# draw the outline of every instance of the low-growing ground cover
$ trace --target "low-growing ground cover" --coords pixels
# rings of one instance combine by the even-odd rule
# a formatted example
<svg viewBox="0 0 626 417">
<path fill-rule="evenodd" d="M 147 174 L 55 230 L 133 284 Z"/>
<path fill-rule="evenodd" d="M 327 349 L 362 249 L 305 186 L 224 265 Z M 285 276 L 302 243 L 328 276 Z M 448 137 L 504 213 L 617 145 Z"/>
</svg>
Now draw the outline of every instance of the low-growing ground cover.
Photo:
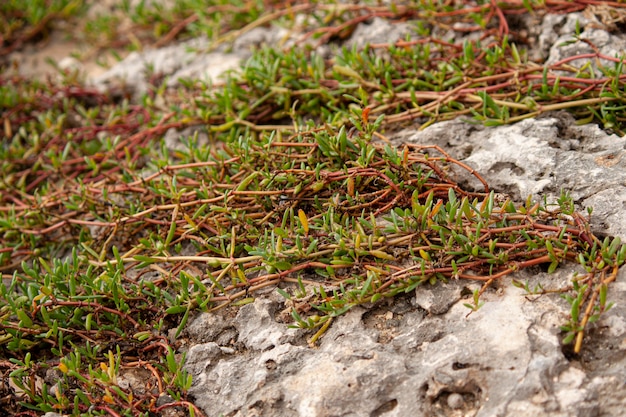
<svg viewBox="0 0 626 417">
<path fill-rule="evenodd" d="M 484 281 L 468 306 L 468 313 L 481 307 L 480 295 L 494 280 L 528 266 L 545 264 L 550 272 L 566 261 L 579 263 L 585 270 L 562 292 L 571 305 L 571 319 L 563 325 L 563 341 L 580 351 L 585 327 L 611 306 L 605 295 L 626 255 L 619 238 L 598 239 L 589 231 L 589 213 L 578 213 L 566 191 L 557 202 L 513 201 L 492 191 L 479 173 L 436 147 L 405 146 L 398 149 L 388 144 L 388 132 L 403 126 L 420 127 L 463 115 L 486 125 L 509 123 L 553 110 L 568 109 L 582 122 L 593 122 L 622 134 L 623 79 L 621 58 L 594 53 L 545 65 L 529 60 L 523 30 L 513 26 L 521 13 L 567 12 L 587 8 L 586 2 L 460 2 L 448 5 L 413 2 L 392 5 L 262 2 L 236 4 L 177 2 L 167 11 L 123 3 L 120 9 L 130 16 L 128 33 L 113 30 L 116 14 L 83 20 L 87 40 L 109 28 L 98 48 L 155 46 L 203 34 L 213 40 L 212 49 L 227 45 L 243 33 L 271 22 L 289 29 L 294 48 L 259 47 L 242 68 L 215 85 L 189 80 L 176 89 L 168 89 L 159 74 L 154 74 L 152 88 L 137 102 L 120 90 L 100 92 L 69 71 L 56 81 L 25 79 L 6 70 L 0 78 L 3 130 L 0 191 L 0 268 L 4 284 L 0 289 L 2 373 L 10 383 L 2 388 L 5 409 L 14 414 L 53 411 L 78 415 L 150 415 L 175 410 L 193 415 L 203 414 L 185 396 L 193 381 L 184 369 L 179 337 L 192 314 L 253 302 L 257 290 L 273 285 L 292 305 L 293 325 L 310 331 L 309 342 L 314 345 L 335 318 L 352 308 L 454 278 Z M 32 3 L 27 15 L 11 3 L 5 6 L 3 27 L 4 54 L 52 30 L 55 18 L 77 20 L 84 7 L 73 2 Z M 394 43 L 340 48 L 359 23 L 376 18 L 410 23 L 415 35 Z M 128 384 L 128 371 L 149 370 L 142 390 Z M 171 129 L 188 132 L 182 143 L 174 146 L 165 139 Z M 620 6 L 611 4 L 604 12 L 617 17 Z M 330 47 L 333 57 L 324 56 L 317 46 Z M 591 42 L 573 37 L 570 42 Z"/>
</svg>

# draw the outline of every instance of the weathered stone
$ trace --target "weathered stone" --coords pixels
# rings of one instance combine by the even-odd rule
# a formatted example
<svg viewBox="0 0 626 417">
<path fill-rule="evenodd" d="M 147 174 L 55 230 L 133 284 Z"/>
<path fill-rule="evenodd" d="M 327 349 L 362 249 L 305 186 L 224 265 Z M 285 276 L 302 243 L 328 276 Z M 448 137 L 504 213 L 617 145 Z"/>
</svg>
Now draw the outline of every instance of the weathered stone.
<svg viewBox="0 0 626 417">
<path fill-rule="evenodd" d="M 196 343 L 215 342 L 219 345 L 228 345 L 237 338 L 237 332 L 232 322 L 226 319 L 221 314 L 202 313 L 192 320 L 185 330 L 188 337 Z"/>
<path fill-rule="evenodd" d="M 348 41 L 347 46 L 351 48 L 355 47 L 360 50 L 368 44 L 394 43 L 398 40 L 405 39 L 408 34 L 414 35 L 410 24 L 406 23 L 401 24 L 392 22 L 388 20 L 380 18 L 373 18 L 372 20 L 359 25 L 357 27 Z"/>
<path fill-rule="evenodd" d="M 289 329 L 283 324 L 277 323 L 274 317 L 277 308 L 277 304 L 269 300 L 262 299 L 258 299 L 253 303 L 242 307 L 239 312 L 234 322 L 235 326 L 239 332 L 239 342 L 241 342 L 249 349 L 264 351 L 275 347 L 285 343 L 293 342 L 297 332 L 295 329 Z"/>
<path fill-rule="evenodd" d="M 401 333 L 388 344 L 379 343 L 377 331 L 364 327 L 363 320 L 365 309 L 357 308 L 337 319 L 316 349 L 280 342 L 281 325 L 272 321 L 268 303 L 258 300 L 235 318 L 236 327 L 250 329 L 262 322 L 261 337 L 253 338 L 246 332 L 240 339 L 248 349 L 241 353 L 220 359 L 216 366 L 198 375 L 197 363 L 206 359 L 190 350 L 187 367 L 194 370 L 195 382 L 192 391 L 197 403 L 212 415 L 246 415 L 254 409 L 263 413 L 306 416 L 367 415 L 404 416 L 462 415 L 493 416 L 519 415 L 524 416 L 591 416 L 618 408 L 619 400 L 606 409 L 600 390 L 614 380 L 603 374 L 591 380 L 578 361 L 569 361 L 559 343 L 559 328 L 567 314 L 568 306 L 558 295 L 526 298 L 523 291 L 504 282 L 501 290 L 486 293 L 485 306 L 470 315 L 462 302 L 470 302 L 468 298 L 458 301 L 442 316 L 430 316 L 400 329 Z M 516 278 L 542 284 L 547 288 L 559 287 L 575 270 L 567 266 L 551 276 L 539 271 L 521 271 Z M 609 311 L 597 327 L 613 323 L 616 334 L 623 335 L 626 328 L 621 312 Z M 427 328 L 437 328 L 438 336 L 429 338 Z M 624 369 L 613 368 L 614 375 L 623 375 Z M 419 307 L 405 315 L 421 315 Z M 262 316 L 259 320 L 252 319 L 253 312 Z M 617 296 L 613 287 L 611 297 Z M 464 283 L 458 283 L 459 292 Z"/>
<path fill-rule="evenodd" d="M 595 76 L 601 77 L 602 73 L 598 69 L 595 54 L 599 53 L 611 58 L 622 56 L 626 46 L 626 40 L 621 33 L 613 34 L 607 31 L 607 25 L 590 13 L 573 13 L 561 18 L 549 16 L 544 23 L 542 37 L 552 41 L 546 62 L 547 66 L 556 63 L 568 58 L 573 58 L 580 55 L 587 55 L 578 59 L 569 60 L 568 64 L 579 69 L 589 62 L 595 71 Z M 550 20 L 559 22 L 563 25 L 556 30 L 548 28 Z M 603 66 L 614 67 L 615 63 L 605 59 L 598 60 Z M 577 27 L 579 28 L 580 34 L 576 36 Z"/>
<path fill-rule="evenodd" d="M 149 79 L 152 74 L 169 78 L 166 84 L 170 87 L 177 86 L 181 79 L 192 79 L 215 83 L 224 72 L 238 68 L 242 59 L 248 55 L 250 51 L 244 51 L 239 55 L 230 53 L 216 52 L 208 53 L 204 52 L 209 46 L 208 40 L 204 38 L 198 38 L 190 41 L 161 48 L 131 53 L 117 65 L 90 80 L 95 86 L 104 90 L 116 87 L 126 89 L 131 92 L 138 98 L 147 92 Z"/>
<path fill-rule="evenodd" d="M 545 197 L 549 203 L 555 203 L 562 191 L 569 193 L 582 211 L 589 207 L 593 207 L 592 219 L 593 231 L 601 235 L 614 235 L 626 240 L 626 220 L 623 215 L 626 202 L 626 195 L 623 191 L 626 183 L 626 138 L 608 134 L 595 125 L 577 126 L 569 114 L 557 113 L 537 119 L 528 119 L 509 126 L 485 128 L 457 120 L 437 124 L 417 133 L 403 132 L 399 135 L 396 143 L 409 142 L 425 145 L 437 145 L 478 172 L 496 192 L 511 196 L 514 201 L 523 202 L 529 195 L 536 201 L 542 201 Z M 480 189 L 480 183 L 471 177 L 468 172 L 457 170 L 460 179 L 475 189 Z"/>
</svg>

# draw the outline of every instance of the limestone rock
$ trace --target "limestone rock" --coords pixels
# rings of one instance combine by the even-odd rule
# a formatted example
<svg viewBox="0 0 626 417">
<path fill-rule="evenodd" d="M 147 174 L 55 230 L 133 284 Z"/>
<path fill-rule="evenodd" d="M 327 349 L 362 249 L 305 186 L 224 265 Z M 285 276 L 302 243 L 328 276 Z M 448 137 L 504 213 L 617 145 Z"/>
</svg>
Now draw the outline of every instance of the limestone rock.
<svg viewBox="0 0 626 417">
<path fill-rule="evenodd" d="M 169 87 L 177 86 L 181 79 L 192 79 L 207 82 L 217 82 L 224 72 L 238 68 L 242 59 L 247 56 L 250 52 L 243 52 L 239 55 L 231 53 L 219 52 L 204 53 L 209 45 L 208 40 L 204 38 L 198 38 L 183 43 L 129 54 L 125 59 L 107 71 L 91 79 L 90 82 L 99 88 L 104 90 L 120 87 L 139 98 L 148 91 L 149 79 L 152 74 L 162 77 L 169 77 L 168 83 Z"/>
<path fill-rule="evenodd" d="M 580 358 L 570 357 L 560 344 L 559 328 L 567 314 L 567 304 L 558 296 L 525 297 L 523 291 L 503 281 L 500 290 L 487 293 L 484 307 L 470 315 L 463 305 L 467 298 L 456 301 L 444 315 L 423 317 L 423 312 L 417 305 L 405 312 L 397 322 L 396 336 L 386 343 L 379 330 L 367 325 L 367 309 L 356 308 L 338 319 L 323 338 L 318 349 L 298 345 L 284 325 L 276 323 L 269 313 L 278 303 L 258 300 L 235 318 L 235 326 L 241 329 L 239 340 L 246 346 L 242 352 L 213 361 L 203 370 L 198 364 L 207 363 L 206 355 L 196 347 L 189 352 L 187 367 L 194 375 L 193 395 L 197 403 L 211 416 L 225 415 L 348 416 L 577 416 L 614 415 L 623 405 L 624 395 L 614 395 L 609 404 L 602 400 L 609 386 L 617 386 L 618 392 L 625 393 L 623 346 L 626 327 L 623 307 L 609 311 L 593 330 L 589 342 Z M 564 267 L 551 276 L 536 270 L 521 271 L 515 278 L 558 288 L 576 270 L 572 267 Z M 610 298 L 619 300 L 625 295 L 626 284 L 611 287 Z M 264 323 L 258 330 L 260 337 L 251 339 L 248 330 L 256 327 L 260 321 Z M 610 372 L 594 368 L 611 358 Z M 460 295 L 465 282 L 450 283 Z M 599 349 L 610 337 L 613 348 L 603 351 Z M 252 312 L 260 314 L 261 319 L 250 321 Z M 612 333 L 596 334 L 608 326 Z M 438 292 L 437 286 L 424 291 Z"/>
<path fill-rule="evenodd" d="M 626 239 L 626 220 L 623 215 L 626 199 L 624 189 L 626 182 L 626 138 L 608 134 L 595 125 L 577 126 L 569 114 L 557 113 L 537 119 L 529 119 L 507 126 L 485 128 L 457 120 L 437 124 L 419 132 L 402 132 L 395 143 L 410 142 L 425 145 L 437 145 L 478 172 L 496 192 L 511 196 L 514 201 L 523 202 L 530 195 L 536 202 L 546 198 L 549 203 L 555 203 L 562 191 L 570 194 L 582 212 L 592 206 L 592 230 L 600 236 L 611 235 Z M 480 185 L 465 172 L 458 172 L 461 181 L 472 182 L 467 185 L 478 190 Z"/>
</svg>

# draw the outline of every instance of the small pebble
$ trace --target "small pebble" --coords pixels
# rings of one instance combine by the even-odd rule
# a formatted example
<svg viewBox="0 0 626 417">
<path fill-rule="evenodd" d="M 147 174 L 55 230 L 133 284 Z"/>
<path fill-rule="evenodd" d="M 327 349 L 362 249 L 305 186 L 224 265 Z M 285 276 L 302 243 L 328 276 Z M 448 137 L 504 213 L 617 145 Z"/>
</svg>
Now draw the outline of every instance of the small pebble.
<svg viewBox="0 0 626 417">
<path fill-rule="evenodd" d="M 463 407 L 464 403 L 464 401 L 463 396 L 457 393 L 450 393 L 447 399 L 447 403 L 450 408 L 455 409 L 459 409 Z"/>
</svg>

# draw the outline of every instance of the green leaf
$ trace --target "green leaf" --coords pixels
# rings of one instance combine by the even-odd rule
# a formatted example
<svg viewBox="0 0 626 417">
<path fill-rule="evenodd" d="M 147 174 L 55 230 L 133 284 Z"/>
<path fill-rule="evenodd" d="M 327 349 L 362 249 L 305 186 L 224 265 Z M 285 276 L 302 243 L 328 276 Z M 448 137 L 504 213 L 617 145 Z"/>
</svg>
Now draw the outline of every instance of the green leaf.
<svg viewBox="0 0 626 417">
<path fill-rule="evenodd" d="M 176 306 L 172 306 L 167 309 L 166 309 L 165 313 L 170 315 L 179 314 L 184 312 L 187 311 L 187 307 L 183 305 L 178 305 Z"/>
<path fill-rule="evenodd" d="M 21 309 L 16 311 L 17 316 L 20 321 L 19 326 L 21 327 L 28 328 L 32 328 L 33 324 L 32 320 L 29 316 L 25 311 Z"/>
<path fill-rule="evenodd" d="M 285 291 L 280 288 L 276 288 L 277 292 L 286 299 L 289 300 L 291 300 L 291 295 Z"/>
<path fill-rule="evenodd" d="M 144 264 L 148 265 L 154 263 L 159 261 L 155 259 L 148 256 L 140 255 L 135 255 L 133 258 L 138 261 L 142 262 Z"/>
<path fill-rule="evenodd" d="M 563 338 L 562 343 L 565 345 L 570 344 L 573 340 L 576 335 L 576 333 L 572 332 L 570 332 Z"/>
<path fill-rule="evenodd" d="M 554 272 L 558 266 L 559 265 L 559 261 L 557 260 L 553 260 L 555 261 L 552 261 L 548 268 L 548 273 L 550 274 Z"/>
<path fill-rule="evenodd" d="M 364 81 L 360 74 L 351 68 L 344 66 L 338 65 L 334 65 L 333 67 L 333 71 L 339 74 L 346 76 L 350 78 L 356 79 L 360 81 Z"/>
</svg>

